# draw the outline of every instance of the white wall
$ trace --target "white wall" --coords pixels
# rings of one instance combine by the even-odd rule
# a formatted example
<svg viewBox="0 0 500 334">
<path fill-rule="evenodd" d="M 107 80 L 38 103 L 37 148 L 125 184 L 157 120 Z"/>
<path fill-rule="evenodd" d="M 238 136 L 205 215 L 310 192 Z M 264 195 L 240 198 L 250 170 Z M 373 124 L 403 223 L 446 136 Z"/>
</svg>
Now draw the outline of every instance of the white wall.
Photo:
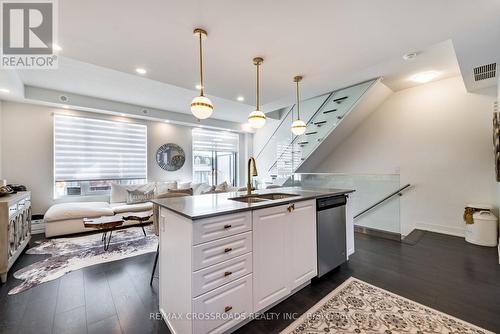
<svg viewBox="0 0 500 334">
<path fill-rule="evenodd" d="M 500 77 L 498 78 L 497 87 L 497 101 L 496 99 L 497 105 L 497 110 L 500 111 Z M 498 188 L 499 198 L 500 200 L 500 183 L 496 183 L 498 184 Z M 500 202 L 497 202 L 497 203 L 500 208 Z"/>
<path fill-rule="evenodd" d="M 320 164 L 316 172 L 365 173 L 401 173 L 401 185 L 408 183 L 414 185 L 414 189 L 407 191 L 401 199 L 401 213 L 402 233 L 406 234 L 414 227 L 462 236 L 464 226 L 462 219 L 463 207 L 468 203 L 485 203 L 498 206 L 498 192 L 495 180 L 492 140 L 492 105 L 495 97 L 467 93 L 460 76 L 400 91 L 394 94 L 341 144 L 327 159 Z"/>
<path fill-rule="evenodd" d="M 0 164 L 1 176 L 11 183 L 18 183 L 26 185 L 32 192 L 33 202 L 33 214 L 44 213 L 48 207 L 56 202 L 53 198 L 53 112 L 61 112 L 100 118 L 126 120 L 126 118 L 108 116 L 100 114 L 80 112 L 35 105 L 3 101 L 2 116 L 2 122 L 0 122 L 0 150 L 3 154 Z M 128 120 L 148 125 L 148 177 L 149 181 L 166 180 L 192 180 L 192 142 L 191 127 L 159 122 L 135 120 Z M 157 149 L 164 143 L 176 143 L 184 149 L 186 156 L 186 162 L 180 170 L 173 172 L 164 171 L 156 163 L 155 157 Z M 108 196 L 95 196 L 77 199 L 73 198 L 57 201 L 73 201 L 77 200 L 88 201 L 108 201 Z M 240 141 L 245 146 L 245 135 L 240 135 Z M 240 161 L 246 158 L 245 154 L 240 154 Z M 244 174 L 240 169 L 240 175 Z"/>
<path fill-rule="evenodd" d="M 3 179 L 2 174 L 2 136 L 1 132 L 2 130 L 2 103 L 3 103 L 0 99 L 0 180 L 2 180 Z"/>
</svg>

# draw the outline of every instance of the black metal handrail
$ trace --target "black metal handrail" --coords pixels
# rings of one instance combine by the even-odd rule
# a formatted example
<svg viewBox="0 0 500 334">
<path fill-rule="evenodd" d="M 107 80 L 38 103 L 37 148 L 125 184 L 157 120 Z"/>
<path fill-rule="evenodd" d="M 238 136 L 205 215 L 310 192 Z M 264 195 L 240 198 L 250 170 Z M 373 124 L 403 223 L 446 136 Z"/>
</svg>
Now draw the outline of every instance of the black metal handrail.
<svg viewBox="0 0 500 334">
<path fill-rule="evenodd" d="M 402 191 L 410 187 L 411 186 L 410 184 L 406 184 L 406 185 L 402 187 L 396 191 L 390 194 L 374 204 L 367 208 L 363 210 L 359 213 L 354 216 L 354 219 L 358 218 L 360 216 L 376 207 L 381 204 L 390 199 L 396 195 L 402 195 Z"/>
</svg>

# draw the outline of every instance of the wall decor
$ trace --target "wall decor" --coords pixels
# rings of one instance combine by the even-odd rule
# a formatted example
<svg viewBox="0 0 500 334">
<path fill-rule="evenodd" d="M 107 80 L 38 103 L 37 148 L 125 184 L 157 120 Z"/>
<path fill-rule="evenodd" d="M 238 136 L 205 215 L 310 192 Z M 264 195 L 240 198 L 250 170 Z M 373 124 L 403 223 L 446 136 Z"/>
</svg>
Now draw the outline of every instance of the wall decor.
<svg viewBox="0 0 500 334">
<path fill-rule="evenodd" d="M 163 169 L 167 171 L 175 171 L 180 169 L 184 165 L 185 161 L 185 154 L 183 149 L 179 145 L 171 143 L 168 143 L 161 146 L 157 151 L 156 156 L 156 160 L 159 166 Z"/>
</svg>

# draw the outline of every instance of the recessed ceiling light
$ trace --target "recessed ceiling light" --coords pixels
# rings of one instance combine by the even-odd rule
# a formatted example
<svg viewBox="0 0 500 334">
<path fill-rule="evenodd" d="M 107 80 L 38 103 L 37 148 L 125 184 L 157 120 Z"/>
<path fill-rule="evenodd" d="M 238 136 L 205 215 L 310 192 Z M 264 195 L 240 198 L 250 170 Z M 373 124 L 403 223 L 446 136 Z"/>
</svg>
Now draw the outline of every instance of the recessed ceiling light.
<svg viewBox="0 0 500 334">
<path fill-rule="evenodd" d="M 10 93 L 10 90 L 9 89 L 1 88 L 0 91 L 2 93 Z"/>
<path fill-rule="evenodd" d="M 165 123 L 169 123 L 171 121 L 167 120 L 164 120 Z"/>
<path fill-rule="evenodd" d="M 237 99 L 237 101 L 242 102 L 245 100 L 243 96 L 238 96 Z"/>
<path fill-rule="evenodd" d="M 426 83 L 431 81 L 441 75 L 441 72 L 435 71 L 425 71 L 427 72 L 422 72 L 415 74 L 410 77 L 410 81 L 411 80 L 418 83 Z"/>
<path fill-rule="evenodd" d="M 199 90 L 201 89 L 201 85 L 200 84 L 196 84 L 195 87 L 198 91 Z"/>
<path fill-rule="evenodd" d="M 67 105 L 63 105 L 62 108 L 67 109 L 69 109 L 69 106 Z"/>
<path fill-rule="evenodd" d="M 415 59 L 418 55 L 418 53 L 416 52 L 412 52 L 404 54 L 402 58 L 407 61 L 410 60 L 411 60 Z"/>
<path fill-rule="evenodd" d="M 57 52 L 58 52 L 62 51 L 62 47 L 57 44 L 54 43 L 52 46 L 53 50 Z"/>
<path fill-rule="evenodd" d="M 125 117 L 126 115 L 127 114 L 121 113 L 120 116 Z"/>
<path fill-rule="evenodd" d="M 147 73 L 146 69 L 142 68 L 136 68 L 136 72 L 139 74 L 143 75 Z"/>
</svg>

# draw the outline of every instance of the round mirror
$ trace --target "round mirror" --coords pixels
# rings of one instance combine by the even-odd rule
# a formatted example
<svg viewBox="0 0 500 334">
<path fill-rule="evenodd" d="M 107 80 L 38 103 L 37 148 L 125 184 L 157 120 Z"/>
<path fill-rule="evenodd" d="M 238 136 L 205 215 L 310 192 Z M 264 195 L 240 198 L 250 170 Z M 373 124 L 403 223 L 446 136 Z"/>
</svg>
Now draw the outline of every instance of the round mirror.
<svg viewBox="0 0 500 334">
<path fill-rule="evenodd" d="M 185 161 L 185 154 L 182 148 L 176 144 L 169 143 L 161 146 L 157 151 L 156 156 L 156 160 L 159 166 L 163 169 L 167 171 L 175 171 L 179 169 L 184 165 Z"/>
</svg>

